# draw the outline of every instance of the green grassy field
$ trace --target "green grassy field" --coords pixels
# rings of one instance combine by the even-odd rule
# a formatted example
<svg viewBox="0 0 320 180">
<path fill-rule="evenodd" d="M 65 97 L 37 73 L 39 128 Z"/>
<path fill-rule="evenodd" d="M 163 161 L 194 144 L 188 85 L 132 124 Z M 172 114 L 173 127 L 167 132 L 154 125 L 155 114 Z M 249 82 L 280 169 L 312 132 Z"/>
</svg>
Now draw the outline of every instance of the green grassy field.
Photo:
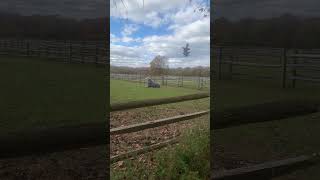
<svg viewBox="0 0 320 180">
<path fill-rule="evenodd" d="M 276 121 L 264 122 L 218 130 L 212 132 L 213 148 L 216 146 L 222 146 L 226 152 L 237 154 L 240 159 L 261 162 L 271 160 L 297 156 L 298 155 L 308 155 L 315 152 L 320 152 L 320 143 L 318 139 L 320 136 L 320 112 L 307 115 L 289 118 Z M 295 88 L 282 89 L 276 86 L 268 85 L 263 82 L 237 81 L 218 81 L 215 90 L 216 90 L 214 102 L 217 109 L 222 109 L 230 107 L 238 107 L 248 105 L 258 104 L 271 101 L 278 101 L 282 99 L 307 99 L 320 100 L 319 88 L 315 86 L 299 86 Z M 309 168 L 300 170 L 290 175 L 279 177 L 279 179 L 320 179 L 320 166 L 318 165 Z M 231 158 L 227 156 L 226 159 Z"/>
<path fill-rule="evenodd" d="M 77 124 L 104 121 L 106 99 L 107 95 L 106 90 L 106 72 L 104 68 L 98 68 L 93 65 L 73 64 L 66 64 L 59 62 L 49 61 L 45 59 L 12 57 L 0 57 L 0 80 L 1 84 L 0 93 L 0 107 L 1 111 L 0 116 L 0 130 L 2 134 L 7 131 L 22 130 L 35 127 L 42 127 L 61 126 L 71 124 Z"/>
<path fill-rule="evenodd" d="M 131 160 L 125 160 L 124 165 L 125 169 L 118 168 L 117 163 L 113 164 L 111 171 L 111 175 L 112 179 L 196 179 L 206 179 L 210 173 L 209 158 L 209 124 L 208 126 L 209 119 L 208 115 L 203 117 L 194 119 L 191 123 L 196 127 L 183 130 L 183 135 L 181 135 L 181 143 L 178 145 L 174 145 L 170 148 L 159 150 L 145 155 L 148 163 L 140 162 L 139 158 Z M 136 100 L 153 99 L 179 96 L 203 92 L 198 90 L 188 88 L 165 86 L 158 89 L 156 88 L 147 88 L 142 84 L 127 81 L 115 80 L 111 80 L 111 103 L 120 102 L 126 102 Z M 209 107 L 209 98 L 204 98 L 206 99 L 195 100 L 156 106 L 146 107 L 141 109 L 133 110 L 131 111 L 136 111 L 135 116 L 139 118 L 129 124 L 136 123 L 142 120 L 150 119 L 152 116 L 152 120 L 159 119 L 158 115 L 162 117 L 168 117 L 172 116 L 173 112 L 177 115 L 182 112 L 186 113 L 191 112 L 196 112 L 202 110 L 207 110 Z M 111 120 L 111 124 L 116 123 L 112 118 Z M 201 129 L 197 131 L 197 127 L 201 127 Z M 148 139 L 151 137 L 145 137 Z"/>
<path fill-rule="evenodd" d="M 204 91 L 208 91 L 210 89 L 210 85 L 209 83 L 205 84 L 202 85 L 204 86 L 200 89 L 199 89 L 198 85 L 199 86 L 197 81 L 193 80 L 184 80 L 183 83 L 183 88 L 188 88 L 201 90 Z M 167 82 L 168 86 L 176 87 L 178 86 L 178 82 L 175 80 L 168 80 Z"/>
<path fill-rule="evenodd" d="M 187 88 L 173 87 L 168 86 L 168 87 L 164 86 L 160 88 L 148 88 L 144 87 L 144 84 L 140 84 L 138 83 L 120 80 L 111 80 L 110 87 L 110 97 L 111 103 L 120 102 L 125 102 L 138 100 L 153 99 L 172 97 L 181 96 L 190 94 L 199 93 L 200 91 L 192 89 Z"/>
</svg>

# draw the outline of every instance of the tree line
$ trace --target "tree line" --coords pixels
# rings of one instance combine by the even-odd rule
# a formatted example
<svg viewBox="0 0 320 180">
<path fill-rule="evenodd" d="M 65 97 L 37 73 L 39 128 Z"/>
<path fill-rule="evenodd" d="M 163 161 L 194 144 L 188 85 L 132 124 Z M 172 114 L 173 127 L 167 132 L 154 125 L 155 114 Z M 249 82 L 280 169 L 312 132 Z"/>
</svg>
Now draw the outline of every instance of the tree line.
<svg viewBox="0 0 320 180">
<path fill-rule="evenodd" d="M 17 14 L 6 13 L 0 12 L 0 38 L 6 38 L 27 39 L 25 38 L 48 40 L 101 40 L 106 39 L 107 35 L 107 29 L 106 25 L 110 18 L 104 17 L 92 19 L 85 19 L 79 20 L 60 16 L 56 15 L 37 15 L 25 16 Z"/>
<path fill-rule="evenodd" d="M 256 46 L 265 46 L 279 48 L 320 48 L 320 17 L 302 17 L 296 16 L 289 14 L 285 14 L 279 17 L 263 19 L 246 18 L 236 21 L 231 21 L 225 18 L 219 18 L 215 19 L 213 26 L 213 43 L 217 45 Z"/>
<path fill-rule="evenodd" d="M 209 77 L 210 75 L 210 67 L 207 67 L 199 66 L 197 67 L 190 67 L 180 68 L 182 67 L 176 68 L 168 68 L 165 75 L 178 76 L 196 76 Z M 136 74 L 151 75 L 151 72 L 150 67 L 135 67 L 115 66 L 111 66 L 110 69 L 110 73 L 127 74 Z"/>
</svg>

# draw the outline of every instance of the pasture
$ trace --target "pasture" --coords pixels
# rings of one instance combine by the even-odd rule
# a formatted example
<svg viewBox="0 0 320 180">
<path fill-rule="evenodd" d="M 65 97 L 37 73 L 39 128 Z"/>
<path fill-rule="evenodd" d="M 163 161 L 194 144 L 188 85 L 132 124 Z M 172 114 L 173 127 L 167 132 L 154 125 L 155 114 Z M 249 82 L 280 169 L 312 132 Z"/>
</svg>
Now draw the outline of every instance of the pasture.
<svg viewBox="0 0 320 180">
<path fill-rule="evenodd" d="M 199 93 L 200 91 L 192 89 L 175 87 L 167 86 L 161 86 L 161 88 L 146 88 L 143 83 L 137 83 L 128 81 L 120 80 L 115 80 L 111 79 L 110 82 L 110 93 L 111 104 L 117 102 L 125 102 L 141 100 L 150 99 L 155 99 L 173 97 Z"/>
<path fill-rule="evenodd" d="M 192 89 L 196 90 L 209 91 L 210 89 L 210 79 L 209 77 L 185 76 L 167 76 L 163 77 L 159 76 L 151 76 L 151 80 L 152 79 L 163 86 L 164 87 L 178 87 Z M 148 75 L 144 74 L 120 74 L 112 73 L 111 75 L 111 79 L 118 80 L 124 80 L 141 84 L 143 84 L 145 80 L 145 78 L 149 77 Z"/>
<path fill-rule="evenodd" d="M 164 149 L 143 154 L 127 160 L 117 162 L 112 164 L 111 173 L 112 179 L 132 179 L 132 177 L 142 179 L 149 178 L 177 178 L 186 176 L 191 177 L 197 177 L 201 179 L 208 176 L 209 170 L 209 163 L 208 159 L 209 153 L 209 134 L 208 129 L 209 115 L 196 118 L 189 121 L 175 123 L 128 134 L 124 134 L 111 136 L 111 156 L 117 155 L 159 143 L 171 139 L 180 139 L 179 145 L 171 145 Z M 116 112 L 111 112 L 110 126 L 113 128 L 157 120 L 159 119 L 201 111 L 209 109 L 209 98 L 201 99 L 147 107 Z M 166 86 L 159 88 L 147 88 L 141 83 L 119 80 L 111 80 L 110 88 L 111 90 L 111 103 L 126 102 L 153 99 L 167 98 L 198 93 L 203 92 L 198 90 L 187 88 Z M 186 157 L 202 163 L 192 164 L 190 161 L 186 162 Z M 202 168 L 203 162 L 207 162 L 205 168 Z M 200 126 L 202 130 L 197 130 Z"/>
<path fill-rule="evenodd" d="M 9 131 L 14 131 L 25 130 L 29 128 L 51 127 L 96 122 L 104 122 L 105 106 L 107 96 L 106 89 L 106 72 L 105 68 L 99 68 L 94 65 L 74 64 L 67 64 L 41 58 L 10 57 L 2 56 L 0 59 L 0 79 L 1 85 L 0 92 L 1 96 L 0 105 L 1 133 L 5 133 Z"/>
<path fill-rule="evenodd" d="M 216 169 L 230 168 L 264 162 L 264 161 L 275 160 L 302 155 L 307 155 L 320 152 L 320 142 L 317 140 L 320 136 L 319 126 L 320 118 L 319 112 L 315 113 L 290 117 L 274 121 L 262 122 L 237 126 L 229 128 L 216 130 L 212 130 L 213 150 L 215 162 L 212 166 Z M 310 100 L 316 101 L 320 100 L 319 87 L 308 85 L 304 86 L 300 85 L 295 88 L 288 88 L 284 89 L 272 84 L 268 84 L 262 81 L 229 80 L 231 81 L 217 81 L 215 89 L 216 90 L 214 103 L 217 110 L 221 110 L 233 107 L 240 107 L 268 102 L 278 101 L 292 99 L 297 99 L 305 101 L 306 103 Z M 278 179 L 318 179 L 320 176 L 319 170 L 320 166 L 318 165 L 306 169 L 302 169 L 292 174 L 286 175 L 282 177 L 278 177 Z M 239 164 L 236 162 L 242 162 Z"/>
</svg>

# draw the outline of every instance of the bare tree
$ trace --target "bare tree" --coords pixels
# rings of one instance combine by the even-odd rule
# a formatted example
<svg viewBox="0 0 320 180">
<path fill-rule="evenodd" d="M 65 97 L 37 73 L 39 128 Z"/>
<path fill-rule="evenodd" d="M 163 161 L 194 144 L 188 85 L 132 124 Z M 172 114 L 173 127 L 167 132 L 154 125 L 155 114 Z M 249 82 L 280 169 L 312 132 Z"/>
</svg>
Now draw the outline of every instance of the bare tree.
<svg viewBox="0 0 320 180">
<path fill-rule="evenodd" d="M 183 51 L 183 54 L 185 57 L 189 56 L 190 52 L 189 44 L 187 43 L 185 47 L 182 47 Z"/>
<path fill-rule="evenodd" d="M 168 58 L 166 56 L 162 56 L 158 55 L 150 62 L 150 71 L 151 75 L 161 76 L 162 78 L 162 83 L 164 86 L 164 77 L 167 73 L 169 68 L 168 62 Z"/>
</svg>

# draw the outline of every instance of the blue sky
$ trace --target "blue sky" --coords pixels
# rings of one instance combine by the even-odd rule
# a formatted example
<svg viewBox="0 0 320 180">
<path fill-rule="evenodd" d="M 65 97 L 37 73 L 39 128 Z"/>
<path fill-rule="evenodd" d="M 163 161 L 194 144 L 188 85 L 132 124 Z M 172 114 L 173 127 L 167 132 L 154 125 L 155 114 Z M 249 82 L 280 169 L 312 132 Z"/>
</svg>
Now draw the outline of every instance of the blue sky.
<svg viewBox="0 0 320 180">
<path fill-rule="evenodd" d="M 124 0 L 124 6 L 120 0 L 112 0 L 111 3 L 110 35 L 111 39 L 110 46 L 111 65 L 122 66 L 129 66 L 134 67 L 149 66 L 150 61 L 157 55 L 167 56 L 169 59 L 169 67 L 176 67 L 210 66 L 210 16 L 204 16 L 205 13 L 196 10 L 200 7 L 208 7 L 203 4 L 203 0 L 194 0 L 191 2 L 188 0 L 145 0 L 143 7 L 141 0 Z M 189 57 L 184 57 L 182 53 L 182 48 L 186 43 L 190 43 L 191 52 Z"/>
<path fill-rule="evenodd" d="M 172 33 L 172 30 L 167 29 L 166 26 L 162 25 L 161 26 L 156 28 L 146 25 L 142 24 L 138 24 L 130 20 L 124 20 L 119 18 L 111 17 L 110 20 L 110 30 L 111 34 L 116 35 L 114 36 L 120 37 L 122 36 L 122 32 L 126 26 L 127 28 L 129 24 L 130 25 L 137 26 L 138 28 L 135 32 L 131 34 L 131 37 L 134 38 L 139 38 L 156 35 L 159 36 L 168 34 Z M 133 42 L 127 43 L 123 42 L 119 41 L 121 42 L 117 42 L 114 44 L 131 45 L 137 45 L 140 43 Z"/>
</svg>

